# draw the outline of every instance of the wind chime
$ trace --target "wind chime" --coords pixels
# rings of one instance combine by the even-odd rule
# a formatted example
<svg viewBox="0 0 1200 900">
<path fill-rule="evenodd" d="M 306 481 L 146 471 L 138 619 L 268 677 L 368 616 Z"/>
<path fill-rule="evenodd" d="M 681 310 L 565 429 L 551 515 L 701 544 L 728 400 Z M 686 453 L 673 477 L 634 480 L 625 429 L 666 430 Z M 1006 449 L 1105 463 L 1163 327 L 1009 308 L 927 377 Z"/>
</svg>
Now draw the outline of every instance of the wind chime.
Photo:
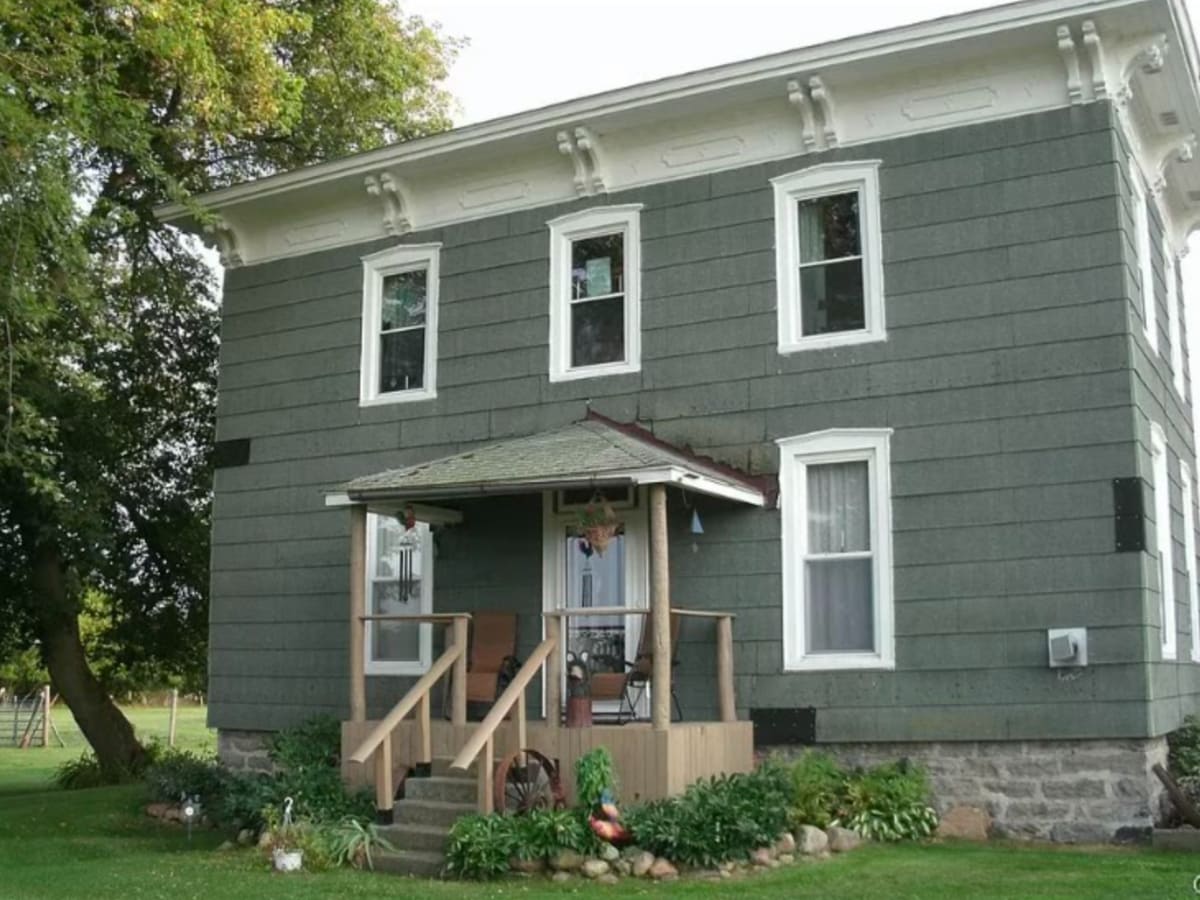
<svg viewBox="0 0 1200 900">
<path fill-rule="evenodd" d="M 411 506 L 406 506 L 401 523 L 405 527 L 397 542 L 397 594 L 399 603 L 407 605 L 419 590 L 419 583 L 416 574 L 415 555 L 421 545 L 421 536 L 416 527 L 415 515 Z"/>
</svg>

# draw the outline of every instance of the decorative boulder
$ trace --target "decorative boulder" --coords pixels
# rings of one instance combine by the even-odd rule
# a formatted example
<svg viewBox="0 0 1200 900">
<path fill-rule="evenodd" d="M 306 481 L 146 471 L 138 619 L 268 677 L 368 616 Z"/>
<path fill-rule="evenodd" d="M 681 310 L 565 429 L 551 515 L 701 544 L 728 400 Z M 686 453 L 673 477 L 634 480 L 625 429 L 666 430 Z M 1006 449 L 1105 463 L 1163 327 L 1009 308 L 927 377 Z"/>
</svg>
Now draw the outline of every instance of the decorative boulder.
<svg viewBox="0 0 1200 900">
<path fill-rule="evenodd" d="M 796 834 L 798 852 L 807 856 L 814 856 L 826 853 L 829 847 L 829 840 L 824 831 L 811 825 L 802 825 Z"/>
<path fill-rule="evenodd" d="M 770 850 L 765 847 L 761 847 L 752 851 L 750 855 L 751 862 L 756 866 L 765 867 L 769 866 L 772 860 L 772 855 Z"/>
<path fill-rule="evenodd" d="M 616 874 L 610 872 L 600 876 L 597 880 L 597 883 L 610 885 L 619 883 L 620 879 Z"/>
<path fill-rule="evenodd" d="M 860 846 L 863 838 L 855 831 L 838 826 L 830 826 L 826 831 L 829 843 L 829 849 L 835 852 L 845 852 L 853 850 Z"/>
<path fill-rule="evenodd" d="M 517 857 L 513 857 L 510 861 L 510 868 L 514 871 L 526 874 L 537 874 L 542 872 L 546 869 L 546 864 L 545 860 L 541 858 L 531 859 L 521 859 Z"/>
<path fill-rule="evenodd" d="M 628 876 L 632 874 L 632 864 L 630 860 L 626 859 L 619 859 L 612 863 L 613 869 L 617 875 Z"/>
<path fill-rule="evenodd" d="M 605 843 L 601 847 L 600 858 L 608 862 L 614 862 L 620 858 L 620 851 L 614 845 Z"/>
<path fill-rule="evenodd" d="M 239 831 L 236 838 L 237 844 L 247 846 L 255 843 L 255 833 L 250 829 L 244 828 Z"/>
<path fill-rule="evenodd" d="M 794 853 L 796 849 L 796 843 L 795 838 L 792 833 L 786 831 L 781 833 L 775 845 L 774 849 L 776 854 L 787 854 Z"/>
<path fill-rule="evenodd" d="M 659 880 L 672 879 L 678 877 L 678 870 L 672 863 L 664 858 L 659 857 L 655 859 L 648 872 L 649 877 Z"/>
<path fill-rule="evenodd" d="M 590 879 L 596 879 L 609 873 L 610 869 L 609 863 L 602 859 L 593 859 L 586 859 L 582 864 L 580 871 L 586 877 Z"/>
<path fill-rule="evenodd" d="M 945 838 L 952 838 L 976 841 L 987 841 L 992 822 L 991 817 L 986 810 L 977 807 L 961 805 L 953 807 L 941 817 L 937 830 L 937 836 Z"/>
<path fill-rule="evenodd" d="M 656 860 L 653 854 L 647 851 L 640 851 L 630 859 L 631 867 L 631 874 L 637 877 L 644 877 L 648 875 Z"/>
<path fill-rule="evenodd" d="M 562 849 L 550 859 L 550 865 L 553 870 L 560 872 L 571 872 L 580 868 L 584 862 L 584 857 L 575 851 L 568 849 Z"/>
<path fill-rule="evenodd" d="M 145 810 L 148 816 L 160 819 L 165 819 L 170 808 L 169 804 L 163 803 L 150 803 Z"/>
<path fill-rule="evenodd" d="M 552 875 L 551 880 L 555 882 L 564 882 L 568 881 L 573 877 L 570 871 L 557 871 Z"/>
</svg>

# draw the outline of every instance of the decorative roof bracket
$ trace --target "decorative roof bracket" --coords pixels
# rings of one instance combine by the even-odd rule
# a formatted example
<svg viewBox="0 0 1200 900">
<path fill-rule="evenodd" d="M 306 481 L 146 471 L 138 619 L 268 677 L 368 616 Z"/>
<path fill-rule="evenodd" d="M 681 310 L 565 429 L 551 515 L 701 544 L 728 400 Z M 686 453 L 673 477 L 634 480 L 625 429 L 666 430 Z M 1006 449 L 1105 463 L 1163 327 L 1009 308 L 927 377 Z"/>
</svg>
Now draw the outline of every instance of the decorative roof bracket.
<svg viewBox="0 0 1200 900">
<path fill-rule="evenodd" d="M 204 232 L 211 237 L 217 248 L 221 264 L 227 268 L 236 268 L 244 265 L 244 259 L 238 236 L 234 230 L 223 217 L 218 216 L 203 226 Z"/>
<path fill-rule="evenodd" d="M 571 130 L 558 131 L 556 138 L 559 152 L 571 159 L 574 170 L 574 182 L 576 193 L 582 196 L 589 196 L 607 191 L 605 158 L 596 134 L 587 126 L 577 126 Z"/>
<path fill-rule="evenodd" d="M 814 75 L 809 81 L 810 95 L 815 104 L 820 111 L 823 128 L 822 133 L 826 148 L 837 147 L 838 141 L 836 126 L 834 102 L 828 89 L 819 75 Z"/>
<path fill-rule="evenodd" d="M 788 102 L 797 109 L 801 122 L 801 136 L 803 152 L 809 152 L 816 149 L 815 127 L 814 123 L 815 119 L 811 101 L 804 85 L 798 79 L 787 82 Z"/>
<path fill-rule="evenodd" d="M 835 105 L 829 89 L 819 75 L 812 75 L 805 84 L 800 78 L 787 81 L 787 95 L 789 103 L 797 109 L 801 122 L 801 137 L 803 152 L 810 152 L 817 149 L 829 149 L 838 146 L 837 123 Z M 820 138 L 818 142 L 818 119 Z"/>
<path fill-rule="evenodd" d="M 1149 189 L 1156 195 L 1161 194 L 1167 186 L 1168 170 L 1173 163 L 1187 163 L 1194 160 L 1197 144 L 1197 137 L 1193 132 L 1182 136 L 1173 136 L 1165 140 L 1158 145 L 1156 156 L 1159 160 L 1155 169 L 1155 178 Z"/>
<path fill-rule="evenodd" d="M 1079 61 L 1075 43 L 1068 26 L 1063 24 L 1056 28 L 1057 46 L 1066 70 L 1066 84 L 1068 97 L 1073 106 L 1084 102 Z"/>
<path fill-rule="evenodd" d="M 383 206 L 383 226 L 386 233 L 395 236 L 402 235 L 412 230 L 411 209 L 407 191 L 401 179 L 388 172 L 383 172 L 376 175 L 367 175 L 364 180 L 367 193 L 381 201 Z"/>
<path fill-rule="evenodd" d="M 1092 100 L 1096 101 L 1108 99 L 1110 95 L 1107 73 L 1107 61 L 1101 37 L 1092 20 L 1085 20 L 1081 27 L 1083 44 L 1088 55 L 1091 72 Z"/>
</svg>

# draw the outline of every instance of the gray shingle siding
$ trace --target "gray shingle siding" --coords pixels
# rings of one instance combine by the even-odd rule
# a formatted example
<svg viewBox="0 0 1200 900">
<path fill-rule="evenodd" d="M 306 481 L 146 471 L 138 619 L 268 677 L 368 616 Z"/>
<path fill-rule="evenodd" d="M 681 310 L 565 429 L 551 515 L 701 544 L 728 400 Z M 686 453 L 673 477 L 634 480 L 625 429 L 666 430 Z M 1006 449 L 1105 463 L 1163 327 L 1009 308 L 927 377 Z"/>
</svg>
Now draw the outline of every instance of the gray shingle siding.
<svg viewBox="0 0 1200 900">
<path fill-rule="evenodd" d="M 437 399 L 430 402 L 359 408 L 361 256 L 395 242 L 383 241 L 230 271 L 226 280 L 218 437 L 253 439 L 250 465 L 217 472 L 214 516 L 211 720 L 222 728 L 278 727 L 317 710 L 344 715 L 348 516 L 323 507 L 321 491 L 353 477 L 578 420 L 590 399 L 594 409 L 757 473 L 777 470 L 776 438 L 834 427 L 893 427 L 896 671 L 782 674 L 779 514 L 695 497 L 706 533 L 693 536 L 679 495 L 671 498 L 673 600 L 677 605 L 734 611 L 738 708 L 816 706 L 819 738 L 826 741 L 1105 737 L 1159 734 L 1193 704 L 1200 680 L 1190 664 L 1159 665 L 1149 555 L 1113 553 L 1111 478 L 1149 473 L 1147 414 L 1165 419 L 1174 454 L 1192 456 L 1189 412 L 1174 399 L 1166 360 L 1146 357 L 1133 301 L 1136 279 L 1122 148 L 1107 103 L 1090 105 L 742 168 L 410 235 L 405 242 L 443 241 Z M 772 177 L 819 161 L 880 158 L 888 340 L 780 357 L 776 350 Z M 548 218 L 601 203 L 643 203 L 642 372 L 554 385 L 548 381 Z M 446 530 L 436 566 L 436 605 L 442 609 L 498 607 L 522 611 L 522 651 L 536 644 L 541 594 L 541 501 L 530 497 L 471 502 L 464 525 Z M 679 692 L 689 719 L 715 713 L 710 625 L 688 621 L 680 638 Z M 1091 665 L 1067 678 L 1046 667 L 1045 627 L 1088 625 Z M 369 704 L 379 711 L 398 695 L 402 681 L 371 678 Z M 1187 659 L 1189 622 L 1181 568 L 1178 594 L 1181 658 Z"/>
</svg>

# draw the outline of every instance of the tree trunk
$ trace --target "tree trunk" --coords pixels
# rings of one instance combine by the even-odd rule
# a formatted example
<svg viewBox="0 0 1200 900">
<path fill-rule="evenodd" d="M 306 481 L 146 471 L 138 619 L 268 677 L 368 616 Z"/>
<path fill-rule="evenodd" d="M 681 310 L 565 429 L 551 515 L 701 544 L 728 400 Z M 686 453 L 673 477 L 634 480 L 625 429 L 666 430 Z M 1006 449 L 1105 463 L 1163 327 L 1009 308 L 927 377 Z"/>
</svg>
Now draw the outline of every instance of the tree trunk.
<svg viewBox="0 0 1200 900">
<path fill-rule="evenodd" d="M 77 605 L 69 595 L 61 554 L 56 546 L 42 544 L 34 552 L 34 588 L 39 601 L 39 624 L 47 666 L 56 689 L 72 713 L 106 775 L 115 780 L 123 774 L 137 771 L 145 760 L 145 751 L 136 738 L 131 725 L 100 684 L 87 662 L 78 627 Z"/>
</svg>

